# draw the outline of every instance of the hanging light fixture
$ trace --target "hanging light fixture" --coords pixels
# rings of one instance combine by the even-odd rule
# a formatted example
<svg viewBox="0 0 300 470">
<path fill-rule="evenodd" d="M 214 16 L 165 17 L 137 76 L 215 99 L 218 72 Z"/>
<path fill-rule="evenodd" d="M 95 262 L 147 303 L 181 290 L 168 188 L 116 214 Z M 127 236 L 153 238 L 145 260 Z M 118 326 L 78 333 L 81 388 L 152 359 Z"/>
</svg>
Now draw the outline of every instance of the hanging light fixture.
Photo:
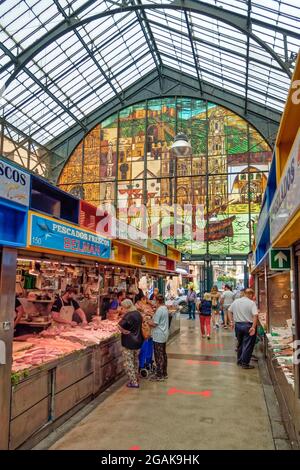
<svg viewBox="0 0 300 470">
<path fill-rule="evenodd" d="M 179 132 L 174 138 L 174 141 L 171 147 L 172 153 L 176 156 L 186 156 L 190 155 L 192 150 L 190 142 L 188 140 L 187 136 L 183 132 Z"/>
<path fill-rule="evenodd" d="M 191 143 L 189 142 L 188 138 L 185 133 L 180 130 L 174 138 L 174 141 L 171 147 L 171 150 L 174 156 L 179 157 L 183 157 L 191 155 L 192 151 Z M 182 60 L 183 46 L 182 44 L 183 32 L 182 30 L 183 20 L 182 16 L 183 12 L 181 9 L 181 51 L 180 74 L 180 84 L 181 104 L 182 102 Z M 182 126 L 182 115 L 181 117 L 181 128 Z M 182 114 L 182 108 L 181 111 Z"/>
</svg>

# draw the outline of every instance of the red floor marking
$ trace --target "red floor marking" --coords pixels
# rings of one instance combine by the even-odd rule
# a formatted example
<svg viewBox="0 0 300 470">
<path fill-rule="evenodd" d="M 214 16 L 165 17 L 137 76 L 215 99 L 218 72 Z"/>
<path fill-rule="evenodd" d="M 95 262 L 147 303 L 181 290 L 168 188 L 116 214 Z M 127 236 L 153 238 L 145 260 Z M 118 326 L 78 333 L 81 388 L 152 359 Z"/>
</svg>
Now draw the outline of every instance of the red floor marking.
<svg viewBox="0 0 300 470">
<path fill-rule="evenodd" d="M 187 360 L 187 364 L 204 364 L 215 365 L 219 365 L 222 363 L 219 361 L 213 361 L 197 360 Z"/>
<path fill-rule="evenodd" d="M 137 446 L 133 446 L 128 450 L 141 450 L 141 447 Z"/>
<path fill-rule="evenodd" d="M 192 392 L 183 390 L 179 390 L 175 388 L 170 388 L 168 391 L 168 396 L 170 396 L 179 393 L 177 394 L 192 395 L 198 395 L 206 397 L 211 397 L 212 393 L 210 390 L 207 390 L 199 392 Z"/>
</svg>

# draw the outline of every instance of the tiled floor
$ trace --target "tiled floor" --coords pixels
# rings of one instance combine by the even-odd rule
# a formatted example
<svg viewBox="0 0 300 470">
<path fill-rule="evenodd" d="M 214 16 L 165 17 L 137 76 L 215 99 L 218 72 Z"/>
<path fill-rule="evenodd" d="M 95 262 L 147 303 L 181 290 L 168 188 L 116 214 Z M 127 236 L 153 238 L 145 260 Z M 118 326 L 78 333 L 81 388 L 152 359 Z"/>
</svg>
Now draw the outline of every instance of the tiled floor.
<svg viewBox="0 0 300 470">
<path fill-rule="evenodd" d="M 195 321 L 181 320 L 181 333 L 168 345 L 169 363 L 169 378 L 166 382 L 154 383 L 143 379 L 140 390 L 128 389 L 124 386 L 114 392 L 104 401 L 53 445 L 51 449 L 104 449 L 109 450 L 138 448 L 150 450 L 195 449 L 274 449 L 274 442 L 262 385 L 258 369 L 244 370 L 235 365 L 235 340 L 231 332 L 222 330 L 213 333 L 210 341 L 200 338 L 199 321 L 197 317 Z"/>
</svg>

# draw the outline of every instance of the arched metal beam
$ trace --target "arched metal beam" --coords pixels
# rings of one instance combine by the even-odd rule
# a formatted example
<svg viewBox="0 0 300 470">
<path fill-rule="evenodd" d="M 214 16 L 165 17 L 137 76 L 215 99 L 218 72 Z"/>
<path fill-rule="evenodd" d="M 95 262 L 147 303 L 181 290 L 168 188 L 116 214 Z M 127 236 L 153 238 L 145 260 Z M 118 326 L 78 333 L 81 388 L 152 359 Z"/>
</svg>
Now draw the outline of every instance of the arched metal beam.
<svg viewBox="0 0 300 470">
<path fill-rule="evenodd" d="M 83 19 L 79 19 L 77 15 L 88 8 L 84 5 L 62 22 L 17 56 L 17 63 L 14 71 L 5 83 L 6 88 L 13 81 L 27 63 L 36 55 L 54 41 L 71 31 L 79 27 L 94 21 L 117 14 L 133 11 L 160 10 L 182 10 L 192 12 L 213 18 L 229 25 L 237 29 L 250 37 L 264 49 L 274 58 L 290 78 L 291 76 L 291 71 L 289 67 L 271 47 L 251 31 L 251 27 L 248 26 L 247 17 L 213 5 L 207 4 L 197 0 L 174 0 L 174 2 L 167 4 L 154 4 L 126 5 L 93 15 Z M 251 24 L 256 24 L 269 29 L 275 30 L 285 35 L 300 38 L 300 34 L 297 34 L 283 28 L 279 28 L 259 20 L 251 19 Z M 9 62 L 1 68 L 0 73 L 15 64 Z M 94 2 L 87 2 L 91 4 Z"/>
<path fill-rule="evenodd" d="M 23 68 L 27 74 L 32 80 L 34 82 L 64 111 L 67 114 L 81 127 L 85 130 L 86 129 L 82 121 L 81 121 L 65 106 L 61 100 L 56 97 L 49 89 L 49 88 L 40 81 L 33 72 L 24 65 Z M 15 64 L 16 64 L 16 58 L 12 53 L 5 45 L 0 42 L 0 49 L 8 55 Z"/>
</svg>

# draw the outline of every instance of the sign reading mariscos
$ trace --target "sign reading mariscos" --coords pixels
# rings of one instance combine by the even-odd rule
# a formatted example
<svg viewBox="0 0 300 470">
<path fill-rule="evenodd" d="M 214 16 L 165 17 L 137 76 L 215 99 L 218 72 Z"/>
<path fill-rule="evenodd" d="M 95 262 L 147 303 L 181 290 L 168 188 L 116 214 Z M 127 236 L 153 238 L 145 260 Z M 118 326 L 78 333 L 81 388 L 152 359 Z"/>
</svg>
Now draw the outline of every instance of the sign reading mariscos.
<svg viewBox="0 0 300 470">
<path fill-rule="evenodd" d="M 4 160 L 0 158 L 0 197 L 1 197 L 7 200 L 17 202 L 22 205 L 27 206 L 29 205 L 30 181 L 30 174 L 27 173 L 20 168 L 18 168 L 8 163 Z"/>
<path fill-rule="evenodd" d="M 292 149 L 279 185 L 275 194 L 273 202 L 270 209 L 270 230 L 271 240 L 273 242 L 290 220 L 300 205 L 300 128 L 293 145 Z"/>
<path fill-rule="evenodd" d="M 79 228 L 63 224 L 58 221 L 43 217 L 31 214 L 31 229 L 29 242 L 30 246 L 40 247 L 42 248 L 88 256 L 109 259 L 111 254 L 111 241 L 95 234 L 86 231 Z"/>
</svg>

